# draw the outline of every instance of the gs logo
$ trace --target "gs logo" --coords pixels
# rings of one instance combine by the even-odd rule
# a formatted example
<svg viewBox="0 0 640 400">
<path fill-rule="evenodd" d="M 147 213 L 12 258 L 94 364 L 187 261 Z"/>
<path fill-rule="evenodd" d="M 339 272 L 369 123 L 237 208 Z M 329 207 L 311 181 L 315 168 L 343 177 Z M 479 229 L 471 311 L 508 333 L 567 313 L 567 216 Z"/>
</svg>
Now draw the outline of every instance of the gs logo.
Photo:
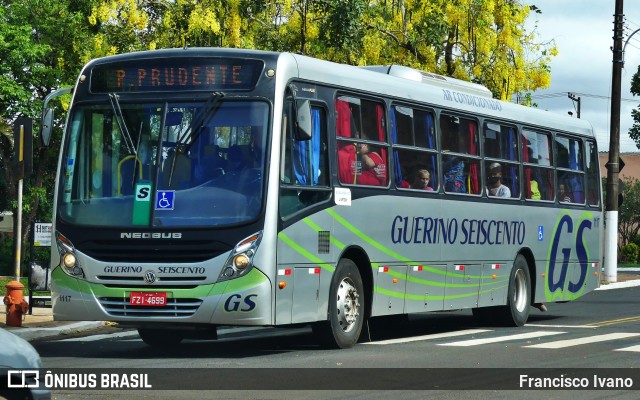
<svg viewBox="0 0 640 400">
<path fill-rule="evenodd" d="M 258 295 L 256 294 L 252 294 L 248 295 L 243 298 L 240 294 L 233 294 L 225 301 L 224 306 L 225 311 L 230 312 L 248 312 L 253 310 L 256 308 L 256 304 L 254 300 Z"/>
<path fill-rule="evenodd" d="M 591 213 L 586 213 L 580 220 L 576 229 L 574 247 L 566 247 L 559 249 L 561 236 L 574 233 L 574 222 L 570 215 L 566 214 L 561 216 L 556 226 L 549 257 L 549 261 L 547 273 L 547 285 L 546 292 L 548 300 L 553 300 L 558 297 L 572 299 L 576 297 L 582 289 L 588 272 L 588 251 L 584 243 L 585 230 L 591 230 L 592 226 L 591 217 Z M 578 280 L 574 282 L 570 281 L 566 284 L 569 267 L 569 261 L 575 248 L 575 258 L 577 258 L 579 267 Z M 557 266 L 557 259 L 562 258 L 562 264 Z M 559 268 L 559 273 L 555 270 Z M 561 257 L 558 256 L 561 251 Z"/>
</svg>

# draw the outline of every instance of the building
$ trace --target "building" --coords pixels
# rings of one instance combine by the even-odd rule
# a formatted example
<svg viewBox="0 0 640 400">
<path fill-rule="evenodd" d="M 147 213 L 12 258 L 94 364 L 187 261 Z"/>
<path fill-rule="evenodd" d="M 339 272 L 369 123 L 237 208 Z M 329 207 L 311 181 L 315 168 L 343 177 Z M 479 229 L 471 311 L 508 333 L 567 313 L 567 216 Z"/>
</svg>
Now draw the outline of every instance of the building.
<svg viewBox="0 0 640 400">
<path fill-rule="evenodd" d="M 622 179 L 626 177 L 631 177 L 636 179 L 640 179 L 640 152 L 636 153 L 621 153 L 620 156 L 624 163 L 624 167 L 618 176 Z M 606 168 L 606 164 L 609 158 L 609 152 L 599 152 L 599 159 L 601 175 L 604 178 L 606 178 L 608 172 Z"/>
</svg>

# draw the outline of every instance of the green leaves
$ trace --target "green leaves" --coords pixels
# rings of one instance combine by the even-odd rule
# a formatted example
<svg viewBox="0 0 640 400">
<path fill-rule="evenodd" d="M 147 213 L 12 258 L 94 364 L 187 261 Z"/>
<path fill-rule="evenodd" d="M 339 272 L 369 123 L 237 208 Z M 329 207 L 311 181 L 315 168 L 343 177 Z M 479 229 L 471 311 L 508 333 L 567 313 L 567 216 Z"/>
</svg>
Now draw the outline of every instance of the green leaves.
<svg viewBox="0 0 640 400">
<path fill-rule="evenodd" d="M 632 111 L 632 118 L 634 122 L 632 126 L 629 130 L 629 135 L 636 145 L 640 150 L 640 106 Z M 631 83 L 631 87 L 630 92 L 635 96 L 640 95 L 640 66 L 638 66 L 638 70 L 633 76 Z"/>
</svg>

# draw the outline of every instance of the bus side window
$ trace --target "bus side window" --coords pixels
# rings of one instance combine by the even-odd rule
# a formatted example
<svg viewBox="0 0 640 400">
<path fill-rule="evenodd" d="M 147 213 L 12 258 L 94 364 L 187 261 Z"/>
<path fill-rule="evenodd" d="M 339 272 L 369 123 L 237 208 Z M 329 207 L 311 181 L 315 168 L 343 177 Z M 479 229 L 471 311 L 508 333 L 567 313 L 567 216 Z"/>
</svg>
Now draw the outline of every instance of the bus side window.
<svg viewBox="0 0 640 400">
<path fill-rule="evenodd" d="M 288 102 L 283 120 L 286 124 L 282 147 L 281 182 L 279 208 L 281 217 L 285 218 L 311 205 L 328 200 L 331 196 L 331 192 L 328 186 L 328 164 L 326 118 L 325 109 L 313 106 L 311 111 L 312 123 L 312 135 L 310 140 L 298 141 L 293 134 L 293 125 L 291 107 L 292 102 Z"/>
<path fill-rule="evenodd" d="M 591 141 L 586 142 L 587 151 L 586 149 L 587 156 L 585 159 L 586 165 L 587 195 L 588 204 L 592 206 L 598 206 L 600 202 L 600 190 L 601 184 L 599 178 L 599 163 L 597 149 L 595 143 Z"/>
<path fill-rule="evenodd" d="M 387 186 L 388 182 L 387 148 L 386 143 L 385 113 L 382 103 L 353 97 L 342 96 L 337 98 L 335 102 L 338 170 L 338 176 L 340 183 L 350 185 Z M 343 140 L 350 137 L 355 140 Z"/>
<path fill-rule="evenodd" d="M 525 195 L 527 199 L 534 200 L 554 201 L 554 187 L 553 170 L 548 168 L 541 168 L 528 166 L 524 166 L 524 181 L 528 188 L 525 185 Z"/>
<path fill-rule="evenodd" d="M 394 147 L 393 152 L 394 175 L 396 187 L 404 189 L 418 189 L 437 192 L 439 183 L 437 164 L 434 117 L 432 112 L 401 106 L 393 106 L 390 114 L 391 140 Z M 429 176 L 428 185 L 418 182 L 420 176 Z"/>
</svg>

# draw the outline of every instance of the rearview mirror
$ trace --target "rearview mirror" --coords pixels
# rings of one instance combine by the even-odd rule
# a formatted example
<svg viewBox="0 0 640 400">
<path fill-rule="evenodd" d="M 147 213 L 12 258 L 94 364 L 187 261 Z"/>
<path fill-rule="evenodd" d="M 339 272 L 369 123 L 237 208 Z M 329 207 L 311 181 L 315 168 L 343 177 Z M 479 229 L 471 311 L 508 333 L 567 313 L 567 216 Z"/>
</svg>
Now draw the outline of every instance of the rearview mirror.
<svg viewBox="0 0 640 400">
<path fill-rule="evenodd" d="M 42 119 L 42 123 L 40 133 L 40 138 L 42 145 L 46 147 L 49 145 L 51 137 L 53 125 L 54 112 L 52 108 L 47 108 L 44 113 L 44 115 Z"/>
<path fill-rule="evenodd" d="M 43 104 L 43 112 L 41 121 L 40 138 L 41 143 L 44 147 L 49 145 L 52 134 L 54 117 L 54 113 L 53 109 L 48 107 L 49 102 L 53 99 L 62 95 L 73 92 L 73 88 L 62 88 L 48 94 L 45 98 Z"/>
<path fill-rule="evenodd" d="M 311 139 L 312 134 L 311 108 L 309 100 L 295 100 L 295 116 L 296 120 L 295 139 L 298 141 L 306 141 Z"/>
</svg>

